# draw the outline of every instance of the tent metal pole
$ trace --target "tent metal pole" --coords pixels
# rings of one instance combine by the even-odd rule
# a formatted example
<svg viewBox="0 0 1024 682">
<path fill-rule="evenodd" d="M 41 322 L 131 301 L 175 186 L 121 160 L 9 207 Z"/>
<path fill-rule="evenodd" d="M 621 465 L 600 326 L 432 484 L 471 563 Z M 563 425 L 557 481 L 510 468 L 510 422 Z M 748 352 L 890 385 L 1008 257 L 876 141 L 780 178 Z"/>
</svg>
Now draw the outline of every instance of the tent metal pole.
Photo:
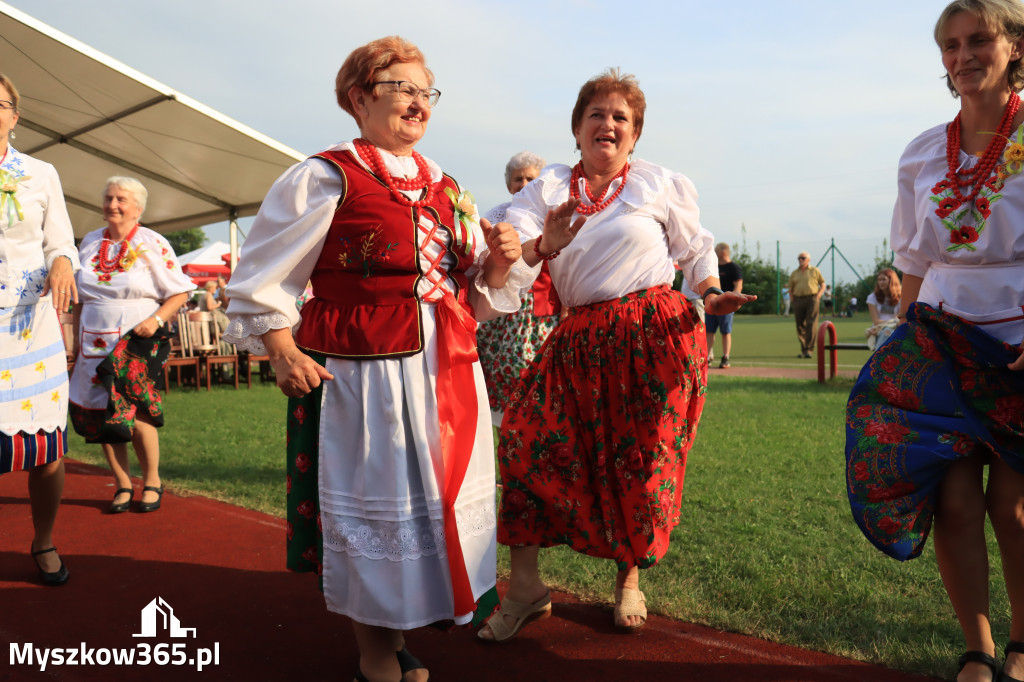
<svg viewBox="0 0 1024 682">
<path fill-rule="evenodd" d="M 238 255 L 238 233 L 237 212 L 232 209 L 230 216 L 229 230 L 230 248 L 230 269 L 233 274 L 237 265 Z"/>
</svg>

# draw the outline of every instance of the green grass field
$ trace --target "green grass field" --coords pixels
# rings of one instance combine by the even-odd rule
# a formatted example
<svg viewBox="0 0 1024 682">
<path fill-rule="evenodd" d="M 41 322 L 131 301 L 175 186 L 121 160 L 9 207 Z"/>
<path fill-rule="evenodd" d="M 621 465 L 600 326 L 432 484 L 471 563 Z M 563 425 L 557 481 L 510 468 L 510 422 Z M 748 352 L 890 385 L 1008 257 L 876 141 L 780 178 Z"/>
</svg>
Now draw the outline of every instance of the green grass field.
<svg viewBox="0 0 1024 682">
<path fill-rule="evenodd" d="M 713 373 L 696 444 L 689 456 L 680 526 L 674 531 L 672 549 L 660 564 L 640 576 L 651 610 L 668 616 L 921 673 L 947 675 L 962 648 L 959 631 L 941 585 L 930 544 L 921 558 L 902 564 L 882 555 L 863 538 L 854 524 L 846 500 L 844 476 L 844 404 L 853 381 L 844 378 L 820 385 L 813 381 L 747 378 Z M 284 508 L 284 397 L 269 383 L 250 390 L 216 387 L 214 391 L 176 390 L 166 396 L 167 423 L 161 434 L 161 471 L 165 482 L 175 493 L 206 495 L 282 517 Z M 790 363 L 799 367 L 792 318 L 738 317 L 734 364 Z M 549 583 L 590 599 L 611 600 L 614 565 L 560 548 L 542 551 L 542 572 Z M 1009 625 L 1009 610 L 991 531 L 993 618 L 997 641 L 1005 641 Z M 76 459 L 103 464 L 101 451 L 73 436 L 70 455 Z M 850 340 L 867 326 L 866 318 L 839 321 L 839 340 Z M 507 549 L 499 548 L 499 570 L 507 571 Z M 855 353 L 846 350 L 839 358 L 851 365 Z"/>
<path fill-rule="evenodd" d="M 758 366 L 763 367 L 804 368 L 810 369 L 816 367 L 815 360 L 797 358 L 800 348 L 796 333 L 794 317 L 758 316 L 735 315 L 733 330 L 733 345 L 730 357 L 731 364 L 740 367 Z M 819 317 L 819 324 L 827 319 L 836 327 L 838 342 L 863 343 L 865 339 L 864 332 L 871 324 L 869 315 L 864 313 L 852 318 L 833 318 Z M 869 351 L 845 350 L 838 354 L 838 369 L 843 370 L 856 370 L 862 366 L 870 355 Z M 721 358 L 721 335 L 715 335 L 715 359 Z"/>
</svg>

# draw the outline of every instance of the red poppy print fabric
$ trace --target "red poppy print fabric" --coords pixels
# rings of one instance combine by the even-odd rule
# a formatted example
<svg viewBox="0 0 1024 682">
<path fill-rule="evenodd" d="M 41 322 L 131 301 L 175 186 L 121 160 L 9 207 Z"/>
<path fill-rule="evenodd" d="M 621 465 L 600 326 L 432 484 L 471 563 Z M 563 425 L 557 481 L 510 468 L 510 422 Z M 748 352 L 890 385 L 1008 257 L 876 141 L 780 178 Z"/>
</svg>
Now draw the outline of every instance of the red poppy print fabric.
<svg viewBox="0 0 1024 682">
<path fill-rule="evenodd" d="M 1024 373 L 1009 371 L 1006 365 L 1018 356 L 1020 351 L 998 340 L 971 323 L 921 303 L 912 304 L 907 319 L 872 356 L 852 390 L 847 409 L 846 474 L 849 500 L 855 520 L 867 538 L 881 551 L 901 561 L 919 556 L 930 533 L 938 488 L 950 463 L 979 449 L 1001 458 L 1024 475 Z"/>
<path fill-rule="evenodd" d="M 499 466 L 504 490 L 499 517 L 498 541 L 513 546 L 566 544 L 581 553 L 615 560 L 620 568 L 653 566 L 668 550 L 670 533 L 678 523 L 687 454 L 693 442 L 705 397 L 707 372 L 705 330 L 689 301 L 664 285 L 612 301 L 576 308 L 560 323 L 511 395 L 501 428 Z"/>
</svg>

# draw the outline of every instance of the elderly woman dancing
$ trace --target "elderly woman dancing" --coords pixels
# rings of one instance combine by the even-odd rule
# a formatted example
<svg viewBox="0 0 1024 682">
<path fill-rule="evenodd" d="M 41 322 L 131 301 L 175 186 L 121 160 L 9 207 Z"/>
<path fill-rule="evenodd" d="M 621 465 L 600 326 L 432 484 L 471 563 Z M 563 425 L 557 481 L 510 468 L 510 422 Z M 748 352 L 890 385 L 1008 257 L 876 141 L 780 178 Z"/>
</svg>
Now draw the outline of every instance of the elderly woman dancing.
<svg viewBox="0 0 1024 682">
<path fill-rule="evenodd" d="M 21 153 L 10 144 L 19 116 L 19 93 L 8 77 L 0 76 L 0 286 L 0 474 L 29 469 L 28 486 L 34 533 L 30 551 L 45 585 L 63 585 L 70 575 L 53 544 L 52 536 L 63 489 L 68 397 L 68 382 L 65 348 L 57 311 L 67 311 L 71 302 L 79 300 L 73 274 L 80 265 L 58 175 L 51 165 Z"/>
<path fill-rule="evenodd" d="M 523 296 L 520 311 L 480 325 L 477 332 L 478 349 L 486 381 L 491 410 L 498 424 L 509 397 L 519 378 L 520 373 L 531 361 L 558 322 L 561 305 L 552 284 L 547 262 L 544 262 L 541 273 L 533 285 Z M 544 159 L 533 153 L 524 151 L 513 156 L 506 165 L 505 178 L 507 188 L 513 196 L 538 176 L 545 165 Z M 505 221 L 510 202 L 506 202 L 491 209 L 485 217 L 494 225 Z"/>
<path fill-rule="evenodd" d="M 941 575 L 968 649 L 959 660 L 958 681 L 1024 680 L 1024 318 L 1024 116 L 1018 93 L 1024 86 L 1024 5 L 1018 0 L 957 0 L 943 10 L 934 31 L 951 93 L 962 102 L 957 118 L 922 133 L 905 149 L 899 165 L 899 183 L 891 236 L 896 266 L 905 273 L 900 305 L 904 322 L 872 356 L 851 393 L 847 411 L 847 484 L 853 516 L 868 539 L 884 553 L 903 561 L 920 555 L 934 521 L 934 549 Z M 999 545 L 1012 618 L 1001 671 L 989 617 L 989 562 L 984 527 L 987 513 Z"/>
<path fill-rule="evenodd" d="M 478 634 L 484 640 L 502 642 L 513 638 L 524 624 L 550 614 L 550 594 L 538 572 L 539 548 L 564 543 L 579 552 L 614 561 L 618 569 L 615 585 L 615 625 L 636 632 L 646 621 L 645 597 L 639 590 L 639 569 L 655 565 L 668 549 L 670 532 L 678 523 L 686 455 L 692 443 L 703 404 L 707 369 L 705 331 L 692 305 L 671 286 L 677 261 L 713 315 L 732 312 L 756 297 L 720 291 L 713 236 L 701 227 L 694 186 L 686 177 L 646 161 L 628 162 L 644 126 L 645 98 L 635 79 L 612 70 L 587 82 L 580 90 L 570 123 L 582 160 L 574 167 L 553 164 L 514 198 L 507 218 L 522 234 L 524 258 L 529 265 L 549 260 L 552 279 L 570 314 L 552 333 L 508 405 L 501 428 L 499 463 L 504 489 L 499 517 L 499 541 L 511 546 L 511 581 L 501 609 Z"/>
<path fill-rule="evenodd" d="M 519 310 L 519 289 L 529 284 L 533 272 L 521 262 L 519 239 L 508 224 L 490 230 L 456 182 L 414 149 L 424 134 L 440 94 L 418 48 L 399 37 L 372 41 L 349 55 L 336 76 L 338 105 L 357 120 L 362 137 L 332 147 L 291 168 L 273 185 L 252 227 L 228 290 L 231 297 L 229 335 L 240 347 L 269 353 L 281 389 L 288 397 L 288 566 L 294 570 L 320 572 L 327 609 L 350 617 L 361 656 L 356 680 L 426 680 L 427 670 L 405 650 L 403 631 L 439 621 L 470 622 L 477 600 L 495 585 L 494 469 L 492 436 L 482 373 L 476 359 L 474 314 L 481 318 Z M 315 294 L 298 313 L 294 301 L 310 279 Z"/>
<path fill-rule="evenodd" d="M 183 272 L 166 238 L 138 223 L 146 207 L 148 194 L 143 184 L 131 177 L 109 177 L 103 196 L 103 211 L 107 226 L 85 235 L 79 249 L 84 266 L 77 276 L 83 305 L 75 310 L 76 364 L 71 381 L 71 415 L 74 428 L 90 442 L 101 443 L 117 487 L 108 511 L 113 514 L 128 511 L 134 495 L 128 460 L 127 442 L 131 442 L 143 472 L 143 490 L 138 512 L 151 512 L 160 509 L 164 489 L 159 472 L 159 429 L 163 424 L 162 399 L 157 389 L 162 378 L 161 369 L 170 351 L 170 335 L 164 328 L 165 322 L 177 313 L 196 286 Z"/>
</svg>

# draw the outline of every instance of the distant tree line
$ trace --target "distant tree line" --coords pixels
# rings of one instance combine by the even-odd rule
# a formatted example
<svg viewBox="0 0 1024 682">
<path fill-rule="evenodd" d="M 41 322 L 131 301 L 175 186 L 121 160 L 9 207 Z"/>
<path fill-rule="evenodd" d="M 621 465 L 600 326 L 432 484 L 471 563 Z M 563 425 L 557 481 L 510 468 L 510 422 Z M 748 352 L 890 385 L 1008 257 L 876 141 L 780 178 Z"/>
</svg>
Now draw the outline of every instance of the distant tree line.
<svg viewBox="0 0 1024 682">
<path fill-rule="evenodd" d="M 742 242 L 731 246 L 732 259 L 741 269 L 743 276 L 743 293 L 757 295 L 758 299 L 740 309 L 737 314 L 774 314 L 785 308 L 781 301 L 781 289 L 788 281 L 791 270 L 780 271 L 775 262 L 761 256 L 759 243 L 754 254 L 748 251 L 746 243 L 746 228 L 742 226 Z M 857 310 L 866 310 L 866 298 L 874 289 L 877 272 L 885 268 L 893 268 L 902 277 L 902 273 L 893 267 L 887 240 L 883 240 L 881 249 L 877 250 L 872 267 L 862 280 L 853 282 L 839 282 L 833 294 L 834 308 L 838 311 L 844 309 L 851 296 L 856 296 L 858 301 Z"/>
</svg>

